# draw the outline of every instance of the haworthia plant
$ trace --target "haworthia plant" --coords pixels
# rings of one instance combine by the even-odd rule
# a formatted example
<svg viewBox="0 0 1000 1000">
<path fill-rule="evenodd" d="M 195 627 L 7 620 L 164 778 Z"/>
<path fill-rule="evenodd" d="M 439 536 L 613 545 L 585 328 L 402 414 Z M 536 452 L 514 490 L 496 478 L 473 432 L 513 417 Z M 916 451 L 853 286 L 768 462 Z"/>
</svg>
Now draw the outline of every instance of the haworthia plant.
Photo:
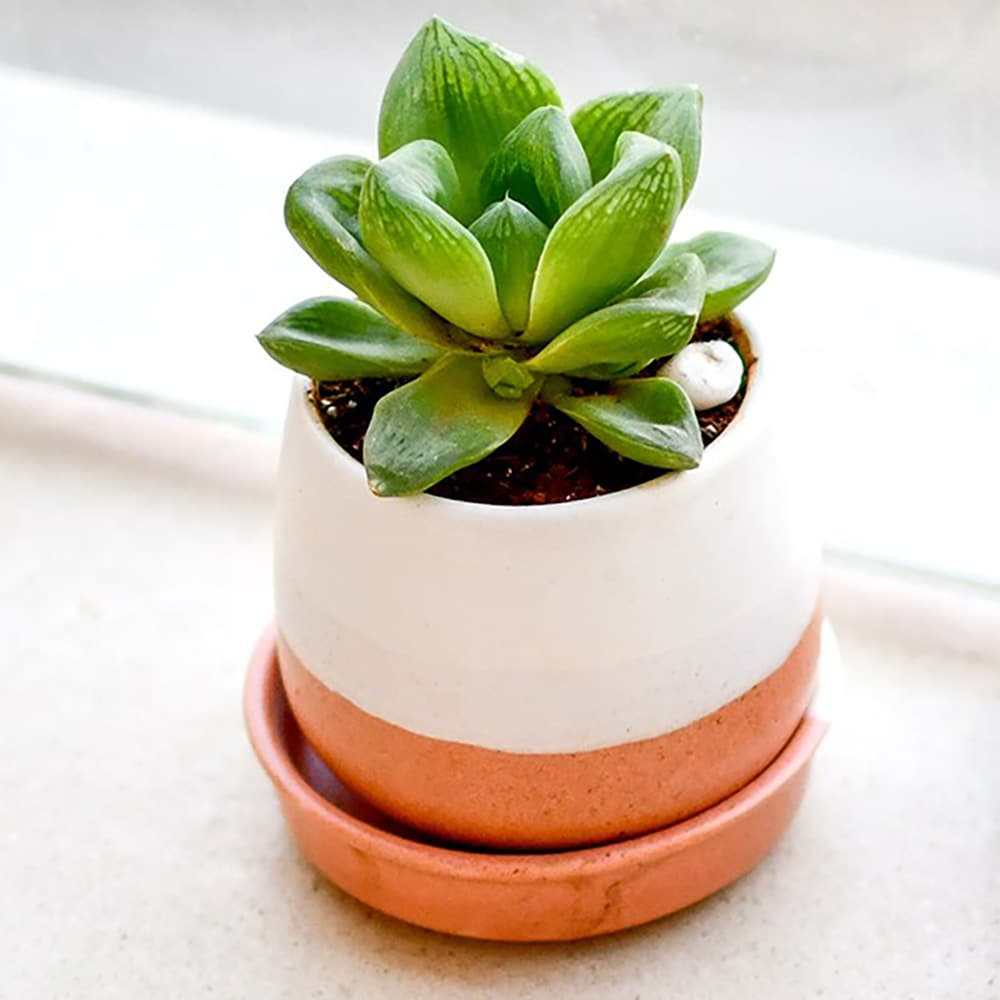
<svg viewBox="0 0 1000 1000">
<path fill-rule="evenodd" d="M 490 454 L 515 434 L 533 407 L 554 407 L 620 455 L 662 469 L 691 469 L 701 461 L 702 440 L 694 410 L 680 386 L 666 378 L 640 376 L 649 365 L 682 350 L 700 323 L 730 312 L 767 279 L 775 252 L 758 241 L 719 231 L 669 244 L 676 218 L 693 187 L 700 160 L 702 94 L 691 85 L 607 95 L 566 113 L 553 82 L 532 62 L 434 17 L 418 31 L 389 80 L 379 119 L 379 161 L 344 155 L 318 163 L 292 184 L 285 201 L 285 220 L 293 236 L 319 266 L 358 298 L 312 298 L 284 312 L 258 336 L 263 347 L 278 363 L 320 382 L 392 376 L 405 381 L 377 403 L 363 446 L 370 488 L 383 497 L 417 493 Z"/>
</svg>

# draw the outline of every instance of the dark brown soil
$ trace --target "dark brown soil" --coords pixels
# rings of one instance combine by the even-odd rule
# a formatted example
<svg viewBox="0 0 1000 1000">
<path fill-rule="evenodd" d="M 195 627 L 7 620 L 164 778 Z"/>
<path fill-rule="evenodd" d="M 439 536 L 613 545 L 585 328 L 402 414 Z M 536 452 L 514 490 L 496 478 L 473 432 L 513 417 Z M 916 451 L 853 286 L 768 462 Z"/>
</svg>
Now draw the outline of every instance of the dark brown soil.
<svg viewBox="0 0 1000 1000">
<path fill-rule="evenodd" d="M 665 471 L 624 458 L 605 446 L 560 412 L 536 402 L 525 423 L 505 445 L 479 463 L 456 472 L 427 491 L 438 496 L 493 505 L 526 505 L 567 502 L 622 490 L 663 475 Z M 399 379 L 371 379 L 360 381 L 326 382 L 313 385 L 313 400 L 329 433 L 346 450 L 361 462 L 364 437 L 375 405 L 381 397 L 404 381 Z M 699 326 L 695 340 L 722 339 L 729 341 L 748 361 L 748 371 L 752 366 L 746 335 L 734 317 L 728 316 Z M 704 442 L 708 447 L 736 416 L 745 393 L 745 383 L 732 401 L 698 414 Z M 661 363 L 657 360 L 646 370 L 649 374 Z"/>
</svg>

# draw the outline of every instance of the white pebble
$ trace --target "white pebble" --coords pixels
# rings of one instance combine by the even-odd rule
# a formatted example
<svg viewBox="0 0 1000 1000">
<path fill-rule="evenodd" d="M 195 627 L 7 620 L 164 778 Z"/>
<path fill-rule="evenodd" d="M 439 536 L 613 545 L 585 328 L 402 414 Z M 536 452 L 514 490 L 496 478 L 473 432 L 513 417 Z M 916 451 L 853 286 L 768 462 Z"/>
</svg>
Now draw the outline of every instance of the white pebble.
<svg viewBox="0 0 1000 1000">
<path fill-rule="evenodd" d="M 720 340 L 690 343 L 658 369 L 657 374 L 671 379 L 682 387 L 697 411 L 707 410 L 727 402 L 737 394 L 743 377 L 743 362 L 739 353 L 727 342 Z"/>
</svg>

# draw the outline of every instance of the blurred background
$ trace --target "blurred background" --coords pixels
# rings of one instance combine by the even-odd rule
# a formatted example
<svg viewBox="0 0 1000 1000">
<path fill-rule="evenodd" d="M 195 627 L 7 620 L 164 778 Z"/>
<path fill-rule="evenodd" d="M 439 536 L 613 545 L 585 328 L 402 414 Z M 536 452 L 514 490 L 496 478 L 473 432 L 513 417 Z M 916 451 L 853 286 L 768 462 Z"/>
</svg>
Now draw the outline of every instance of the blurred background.
<svg viewBox="0 0 1000 1000">
<path fill-rule="evenodd" d="M 986 585 L 1000 585 L 1000 542 L 993 542 L 997 483 L 989 460 L 1000 425 L 1000 344 L 994 310 L 1000 291 L 1000 5 L 989 0 L 764 0 L 751 5 L 720 0 L 579 0 L 455 2 L 276 0 L 6 0 L 0 7 L 0 218 L 0 293 L 8 322 L 0 330 L 0 371 L 47 379 L 278 434 L 288 380 L 258 349 L 252 334 L 296 300 L 329 291 L 329 284 L 282 229 L 281 202 L 288 183 L 310 163 L 339 152 L 372 153 L 381 89 L 410 36 L 432 12 L 532 57 L 557 81 L 568 107 L 605 91 L 695 81 L 706 91 L 705 137 L 700 178 L 678 233 L 725 227 L 770 240 L 779 248 L 775 274 L 746 307 L 787 367 L 791 433 L 799 435 L 800 469 L 818 495 L 821 525 L 829 550 Z"/>
<path fill-rule="evenodd" d="M 319 0 L 105 0 L 84 4 L 66 0 L 6 0 L 0 7 L 0 60 L 44 71 L 88 79 L 181 101 L 371 139 L 383 82 L 415 29 L 432 11 L 540 61 L 559 84 L 569 106 L 604 91 L 654 86 L 667 81 L 699 81 L 706 93 L 706 143 L 697 204 L 718 210 L 983 266 L 1000 267 L 1000 229 L 995 185 L 1000 165 L 1000 6 L 992 0 L 761 0 L 751 5 L 725 0 L 546 0 L 395 2 L 375 0 L 360 4 Z"/>
</svg>

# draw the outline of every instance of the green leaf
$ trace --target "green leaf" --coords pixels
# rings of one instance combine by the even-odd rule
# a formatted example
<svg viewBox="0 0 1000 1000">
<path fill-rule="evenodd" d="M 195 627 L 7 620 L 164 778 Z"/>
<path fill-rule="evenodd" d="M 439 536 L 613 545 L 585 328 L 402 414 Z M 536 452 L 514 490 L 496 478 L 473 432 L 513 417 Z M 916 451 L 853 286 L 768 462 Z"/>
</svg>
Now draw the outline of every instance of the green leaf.
<svg viewBox="0 0 1000 1000">
<path fill-rule="evenodd" d="M 371 166 L 371 162 L 360 157 L 342 156 L 323 161 L 307 171 L 293 183 L 287 194 L 284 208 L 286 225 L 297 242 L 321 268 L 387 317 L 394 323 L 424 340 L 442 345 L 453 345 L 453 340 L 444 321 L 414 297 L 401 288 L 361 244 L 358 211 L 362 184 Z"/>
<path fill-rule="evenodd" d="M 548 229 L 526 207 L 508 197 L 490 207 L 470 226 L 470 230 L 483 248 L 491 263 L 501 309 L 512 330 L 521 332 L 527 324 L 531 291 L 538 262 L 548 234 Z"/>
<path fill-rule="evenodd" d="M 365 179 L 360 198 L 359 220 L 365 246 L 395 280 L 450 322 L 475 335 L 488 338 L 505 338 L 510 332 L 500 308 L 490 262 L 476 238 L 450 214 L 458 196 L 458 179 L 447 151 L 437 143 L 429 140 L 416 140 L 371 167 Z"/>
<path fill-rule="evenodd" d="M 530 369 L 543 373 L 562 373 L 601 378 L 615 366 L 644 365 L 652 360 L 676 353 L 689 341 L 694 331 L 704 296 L 705 272 L 699 258 L 693 254 L 686 254 L 673 261 L 663 276 L 663 283 L 642 295 L 624 300 L 587 315 L 547 344 L 544 349 L 527 363 Z"/>
<path fill-rule="evenodd" d="M 482 200 L 487 203 L 498 201 L 508 194 L 527 207 L 548 226 L 552 225 L 572 203 L 591 187 L 592 181 L 587 157 L 565 111 L 558 107 L 547 106 L 533 111 L 509 133 L 486 165 L 481 182 Z"/>
<path fill-rule="evenodd" d="M 474 218 L 483 207 L 478 201 L 479 184 L 483 166 L 505 136 L 535 107 L 562 104 L 554 84 L 536 65 L 486 39 L 470 35 L 435 17 L 422 26 L 404 53 L 388 83 L 382 103 L 379 122 L 379 155 L 385 156 L 415 139 L 434 139 L 450 152 L 467 199 L 460 217 L 464 221 Z"/>
<path fill-rule="evenodd" d="M 700 318 L 702 322 L 719 317 L 733 310 L 763 283 L 770 273 L 775 257 L 774 249 L 762 242 L 735 234 L 715 231 L 703 233 L 691 240 L 671 245 L 664 249 L 635 287 L 639 289 L 650 287 L 659 281 L 659 274 L 681 255 L 695 253 L 701 260 L 706 270 L 706 295 Z"/>
<path fill-rule="evenodd" d="M 529 320 L 525 333 L 526 342 L 543 343 L 629 286 L 647 269 L 666 240 L 680 207 L 681 173 L 676 151 L 657 140 L 631 131 L 620 137 L 615 165 L 610 174 L 577 200 L 555 224 L 543 249 L 533 288 Z"/>
<path fill-rule="evenodd" d="M 313 298 L 300 303 L 281 314 L 257 336 L 265 351 L 275 360 L 286 367 L 316 380 L 333 380 L 420 374 L 442 356 L 439 349 L 398 329 L 372 308 L 362 303 L 333 298 Z"/>
<path fill-rule="evenodd" d="M 594 381 L 608 381 L 630 377 L 639 373 L 649 362 L 644 360 L 637 362 L 615 364 L 614 363 L 590 365 L 575 371 L 571 373 L 574 377 Z"/>
<path fill-rule="evenodd" d="M 582 426 L 611 449 L 635 461 L 665 469 L 690 469 L 700 464 L 703 448 L 700 429 L 692 405 L 680 386 L 666 378 L 627 379 L 611 383 L 608 393 L 589 395 L 572 395 L 567 379 L 553 378 L 546 383 L 543 398 Z"/>
<path fill-rule="evenodd" d="M 359 242 L 361 238 L 357 217 L 361 187 L 365 177 L 372 164 L 370 160 L 359 156 L 344 155 L 327 159 L 316 164 L 299 177 L 290 188 L 289 194 L 320 194 L 325 196 L 329 213 Z M 293 198 L 290 203 L 295 207 L 296 202 Z"/>
<path fill-rule="evenodd" d="M 683 201 L 687 200 L 697 176 L 701 147 L 701 123 L 703 100 L 700 89 L 693 85 L 683 85 L 666 89 L 641 91 L 606 95 L 584 104 L 572 115 L 572 122 L 587 153 L 594 179 L 603 178 L 612 166 L 616 144 L 621 134 L 626 131 L 638 131 L 656 138 L 678 150 L 683 172 Z"/>
<path fill-rule="evenodd" d="M 523 365 L 508 355 L 497 355 L 484 358 L 482 363 L 483 377 L 493 391 L 506 398 L 518 399 L 537 382 L 537 377 Z"/>
<path fill-rule="evenodd" d="M 454 472 L 487 456 L 511 437 L 525 420 L 536 393 L 527 392 L 519 399 L 504 399 L 492 391 L 483 378 L 481 358 L 456 354 L 445 357 L 423 375 L 384 396 L 376 405 L 364 443 L 364 461 L 371 489 L 380 496 L 398 496 L 419 493 Z"/>
</svg>

